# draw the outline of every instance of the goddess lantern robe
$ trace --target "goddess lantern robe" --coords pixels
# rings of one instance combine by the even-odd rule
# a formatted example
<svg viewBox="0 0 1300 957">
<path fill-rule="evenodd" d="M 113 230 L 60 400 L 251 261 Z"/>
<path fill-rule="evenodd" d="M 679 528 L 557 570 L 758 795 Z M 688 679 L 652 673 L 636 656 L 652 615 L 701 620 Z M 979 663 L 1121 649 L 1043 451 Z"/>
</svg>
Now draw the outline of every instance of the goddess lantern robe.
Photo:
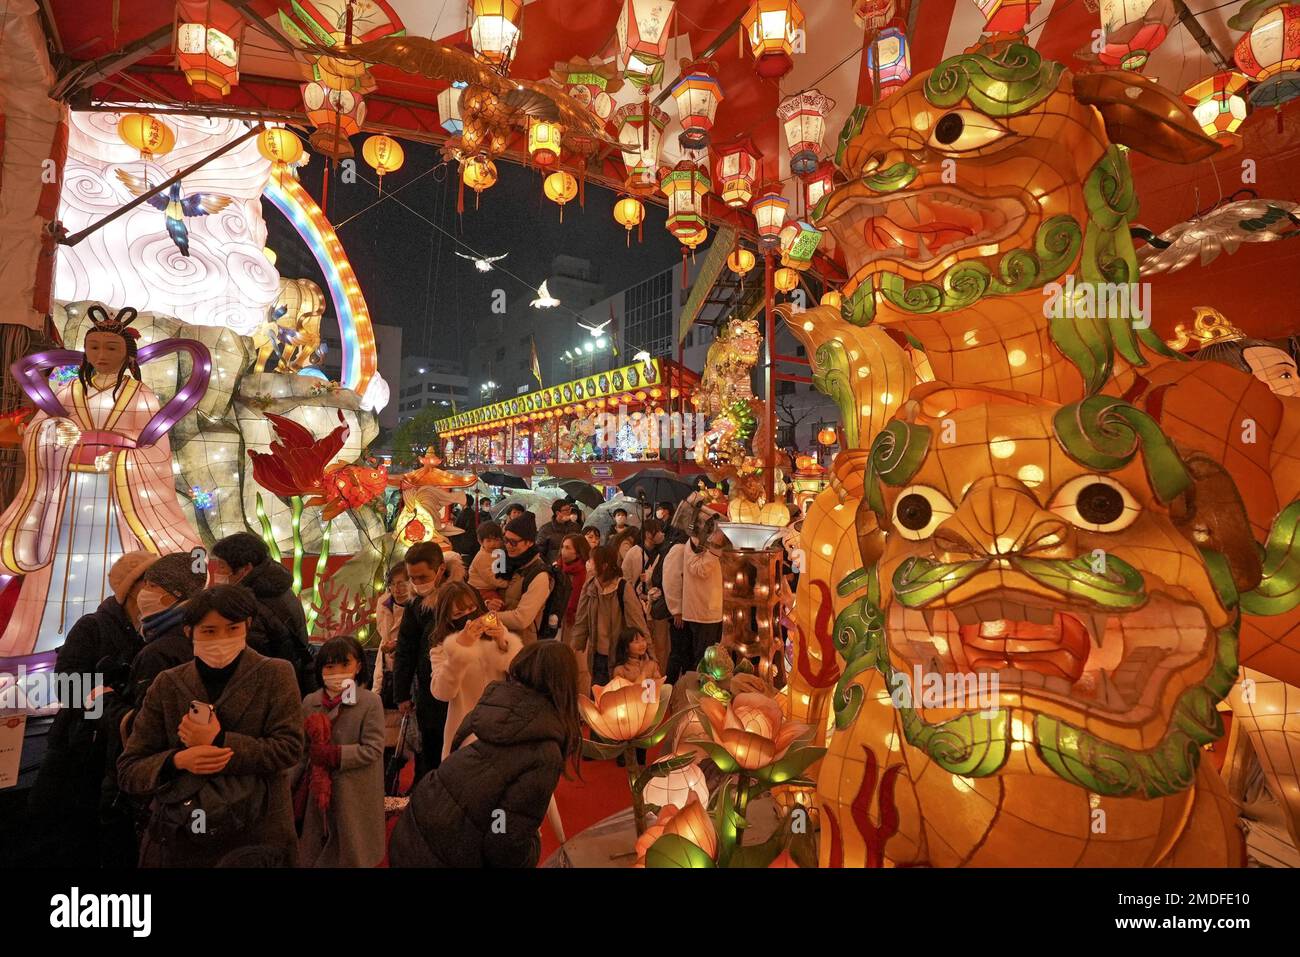
<svg viewBox="0 0 1300 957">
<path fill-rule="evenodd" d="M 126 551 L 145 550 L 161 555 L 200 547 L 200 540 L 182 512 L 176 493 L 170 444 L 165 432 L 147 447 L 136 446 L 141 435 L 159 412 L 159 402 L 150 389 L 139 381 L 127 377 L 115 397 L 114 383 L 102 388 L 75 380 L 55 392 L 67 415 L 64 420 L 38 410 L 24 436 L 25 477 L 16 498 L 0 517 L 0 575 L 24 575 L 15 610 L 0 640 L 0 657 L 47 652 L 60 646 L 68 630 L 82 614 L 91 613 L 108 593 L 107 573 L 113 562 Z M 59 422 L 70 421 L 81 433 L 75 444 L 67 448 L 56 443 Z"/>
</svg>

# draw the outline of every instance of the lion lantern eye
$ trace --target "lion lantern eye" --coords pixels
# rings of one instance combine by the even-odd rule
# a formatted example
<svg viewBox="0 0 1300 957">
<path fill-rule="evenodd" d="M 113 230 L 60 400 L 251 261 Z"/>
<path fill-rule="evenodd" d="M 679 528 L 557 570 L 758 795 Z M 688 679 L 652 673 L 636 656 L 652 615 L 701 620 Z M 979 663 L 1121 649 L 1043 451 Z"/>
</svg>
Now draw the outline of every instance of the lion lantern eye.
<svg viewBox="0 0 1300 957">
<path fill-rule="evenodd" d="M 919 541 L 930 537 L 942 522 L 951 516 L 955 510 L 951 502 L 938 490 L 924 485 L 913 485 L 902 490 L 894 503 L 892 524 L 897 532 L 906 540 Z"/>
<path fill-rule="evenodd" d="M 1140 514 L 1141 507 L 1126 487 L 1108 476 L 1090 474 L 1076 477 L 1068 482 L 1055 493 L 1049 507 L 1051 511 L 1077 527 L 1096 532 L 1116 532 L 1128 528 Z"/>
<path fill-rule="evenodd" d="M 950 152 L 964 152 L 978 149 L 1006 136 L 1010 131 L 997 121 L 981 113 L 968 109 L 957 109 L 944 114 L 934 125 L 928 142 L 931 147 Z"/>
</svg>

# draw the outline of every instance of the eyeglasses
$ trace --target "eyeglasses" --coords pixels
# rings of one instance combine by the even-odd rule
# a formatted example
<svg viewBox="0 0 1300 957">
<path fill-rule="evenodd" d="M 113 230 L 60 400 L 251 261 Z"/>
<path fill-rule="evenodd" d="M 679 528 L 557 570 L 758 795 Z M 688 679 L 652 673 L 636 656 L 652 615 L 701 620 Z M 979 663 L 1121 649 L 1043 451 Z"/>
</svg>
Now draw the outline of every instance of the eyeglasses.
<svg viewBox="0 0 1300 957">
<path fill-rule="evenodd" d="M 506 545 L 515 546 L 523 543 L 523 539 L 511 536 L 507 536 L 503 539 Z"/>
</svg>

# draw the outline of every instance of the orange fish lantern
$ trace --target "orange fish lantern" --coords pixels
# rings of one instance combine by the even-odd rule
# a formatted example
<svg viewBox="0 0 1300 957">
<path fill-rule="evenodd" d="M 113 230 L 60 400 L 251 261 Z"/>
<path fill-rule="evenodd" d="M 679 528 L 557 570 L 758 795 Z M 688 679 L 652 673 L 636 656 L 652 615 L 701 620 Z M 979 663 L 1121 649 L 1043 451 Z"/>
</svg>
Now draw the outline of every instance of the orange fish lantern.
<svg viewBox="0 0 1300 957">
<path fill-rule="evenodd" d="M 336 464 L 326 469 L 322 486 L 322 493 L 319 497 L 309 500 L 304 504 L 323 507 L 322 518 L 327 522 L 345 511 L 366 505 L 382 494 L 387 487 L 388 476 L 386 467 L 360 464 Z"/>
</svg>

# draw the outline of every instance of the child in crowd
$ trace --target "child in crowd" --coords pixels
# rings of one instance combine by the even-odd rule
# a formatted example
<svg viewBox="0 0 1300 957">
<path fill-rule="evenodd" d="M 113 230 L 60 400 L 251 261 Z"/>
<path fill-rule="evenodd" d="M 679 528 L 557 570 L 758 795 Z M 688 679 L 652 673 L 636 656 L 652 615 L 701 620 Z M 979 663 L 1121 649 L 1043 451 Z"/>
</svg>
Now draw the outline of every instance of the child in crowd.
<svg viewBox="0 0 1300 957">
<path fill-rule="evenodd" d="M 600 529 L 595 526 L 588 526 L 583 529 L 582 535 L 586 539 L 589 549 L 593 549 L 600 546 L 602 542 L 602 534 Z"/>
<path fill-rule="evenodd" d="M 494 522 L 485 522 L 478 527 L 477 534 L 480 547 L 471 564 L 468 576 L 468 584 L 477 590 L 484 600 L 499 599 L 509 583 L 506 579 L 497 576 L 496 572 L 499 560 L 501 569 L 504 570 L 505 555 L 503 533 L 501 526 Z"/>
<path fill-rule="evenodd" d="M 383 779 L 384 711 L 379 696 L 362 687 L 365 655 L 358 641 L 350 635 L 327 640 L 314 659 L 322 689 L 305 696 L 302 704 L 307 744 L 295 798 L 303 822 L 299 846 L 299 867 L 375 867 L 385 854 L 384 784 Z"/>
<path fill-rule="evenodd" d="M 663 677 L 663 672 L 654 657 L 647 635 L 636 629 L 628 627 L 620 632 L 614 654 L 613 676 L 622 678 L 633 683 L 640 683 L 648 679 L 653 680 Z"/>
</svg>

